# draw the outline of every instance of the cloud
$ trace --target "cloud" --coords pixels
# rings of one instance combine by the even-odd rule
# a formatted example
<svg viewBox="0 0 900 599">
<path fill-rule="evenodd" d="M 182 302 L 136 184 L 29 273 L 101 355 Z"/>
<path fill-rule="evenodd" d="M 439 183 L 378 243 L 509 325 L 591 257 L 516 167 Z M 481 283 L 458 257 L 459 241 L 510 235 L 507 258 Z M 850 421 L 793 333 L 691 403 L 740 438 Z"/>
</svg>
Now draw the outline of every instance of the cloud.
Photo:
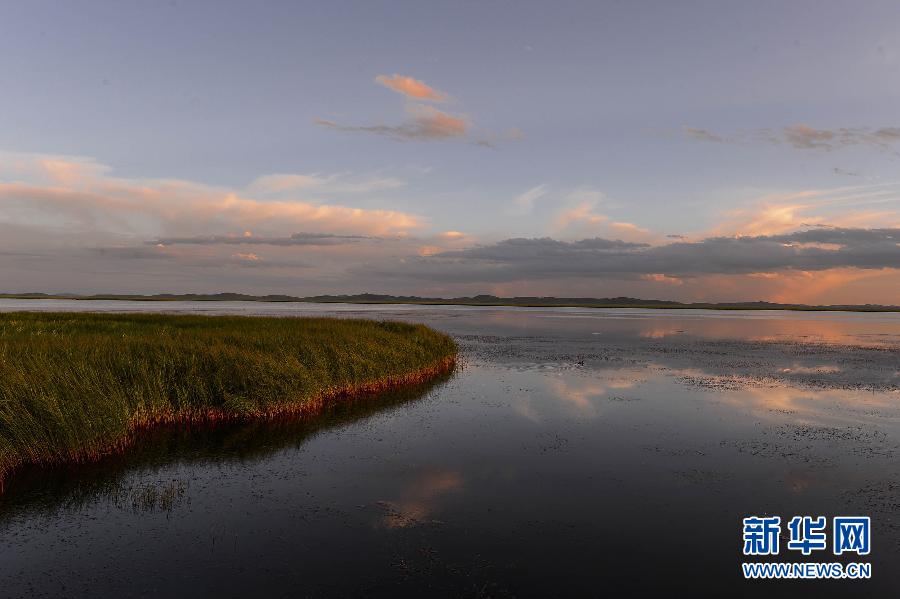
<svg viewBox="0 0 900 599">
<path fill-rule="evenodd" d="M 454 258 L 464 258 L 503 262 L 511 262 L 523 260 L 549 258 L 554 259 L 560 256 L 590 255 L 595 256 L 606 252 L 635 250 L 652 247 L 648 244 L 598 238 L 585 239 L 569 242 L 561 241 L 548 237 L 541 238 L 511 238 L 493 244 L 444 253 L 441 257 Z"/>
<path fill-rule="evenodd" d="M 891 143 L 900 141 L 900 127 L 884 127 L 875 131 L 872 135 L 877 139 L 887 143 Z"/>
<path fill-rule="evenodd" d="M 128 270 L 139 272 L 143 269 L 146 273 L 148 261 L 165 264 L 165 268 L 173 273 L 187 269 L 202 269 L 207 272 L 230 267 L 248 267 L 272 269 L 310 269 L 314 266 L 291 256 L 269 259 L 256 252 L 236 252 L 232 253 L 208 252 L 184 252 L 167 245 L 157 244 L 141 246 L 111 246 L 86 248 L 87 256 L 92 262 L 95 269 L 101 264 L 104 269 L 115 268 L 119 265 L 129 265 Z M 69 254 L 79 258 L 79 250 L 69 248 Z"/>
<path fill-rule="evenodd" d="M 553 224 L 553 231 L 559 233 L 564 231 L 570 228 L 574 225 L 581 230 L 594 229 L 609 222 L 609 218 L 605 215 L 594 212 L 594 205 L 590 202 L 583 202 L 574 207 L 563 211 L 558 216 Z"/>
<path fill-rule="evenodd" d="M 577 237 L 609 237 L 639 242 L 656 241 L 660 236 L 631 222 L 615 221 L 609 216 L 597 210 L 606 197 L 598 190 L 588 187 L 581 187 L 563 196 L 561 200 L 563 207 L 552 220 L 548 229 L 549 234 L 570 239 Z"/>
<path fill-rule="evenodd" d="M 834 227 L 817 227 L 809 230 L 799 231 L 788 234 L 766 236 L 764 239 L 785 244 L 830 244 L 844 247 L 886 243 L 889 244 L 900 245 L 900 228 L 864 229 L 857 229 Z"/>
<path fill-rule="evenodd" d="M 407 113 L 406 120 L 398 124 L 388 124 L 360 125 L 340 123 L 330 119 L 318 118 L 313 122 L 322 127 L 336 131 L 351 133 L 361 133 L 384 136 L 399 141 L 425 141 L 468 140 L 471 144 L 495 149 L 497 140 L 518 140 L 523 138 L 522 130 L 511 128 L 504 134 L 499 136 L 489 131 L 474 131 L 470 118 L 464 114 L 456 114 L 440 110 L 429 104 L 417 103 L 407 103 L 405 109 Z M 412 100 L 421 101 L 442 102 L 448 99 L 447 95 L 415 79 L 399 75 L 388 76 L 378 75 L 376 82 L 402 94 Z"/>
<path fill-rule="evenodd" d="M 609 226 L 610 229 L 618 234 L 618 235 L 633 238 L 651 238 L 655 235 L 648 229 L 640 227 L 632 223 L 626 222 L 612 222 Z"/>
<path fill-rule="evenodd" d="M 495 149 L 499 143 L 506 141 L 522 141 L 525 137 L 524 132 L 517 128 L 511 128 L 505 132 L 498 134 L 489 131 L 481 132 L 477 138 L 472 141 L 473 144 L 488 148 Z"/>
<path fill-rule="evenodd" d="M 108 168 L 89 162 L 56 158 L 49 161 L 40 156 L 19 155 L 13 163 L 18 165 L 4 173 L 5 165 L 0 167 L 0 222 L 46 228 L 53 227 L 74 231 L 105 232 L 136 237 L 164 238 L 227 235 L 252 229 L 265 236 L 292 236 L 297 230 L 340 235 L 389 236 L 408 233 L 424 227 L 424 221 L 418 216 L 398 211 L 365 209 L 299 200 L 259 200 L 236 190 L 179 180 L 118 178 L 111 176 Z"/>
<path fill-rule="evenodd" d="M 653 273 L 651 274 L 646 274 L 641 276 L 642 279 L 659 283 L 664 283 L 672 285 L 679 285 L 679 286 L 683 284 L 683 280 L 679 278 L 659 273 Z"/>
<path fill-rule="evenodd" d="M 749 209 L 739 209 L 731 213 L 731 218 L 718 226 L 714 232 L 729 234 L 752 235 L 760 235 L 784 232 L 794 230 L 803 225 L 818 224 L 813 221 L 821 221 L 822 217 L 806 214 L 812 205 L 808 203 L 773 203 L 765 202 L 760 206 Z"/>
<path fill-rule="evenodd" d="M 667 238 L 601 213 L 603 195 L 593 188 L 581 188 L 560 197 L 555 230 L 541 238 L 479 239 L 460 231 L 431 228 L 424 218 L 406 212 L 364 209 L 300 199 L 261 199 L 262 190 L 295 196 L 326 187 L 368 185 L 381 178 L 347 174 L 275 175 L 257 178 L 258 187 L 235 189 L 179 180 L 118 177 L 106 166 L 90 159 L 6 154 L 0 162 L 0 270 L 5 290 L 97 292 L 231 291 L 303 294 L 373 292 L 445 296 L 487 293 L 605 296 L 618 295 L 688 299 L 810 299 L 825 297 L 860 302 L 900 303 L 900 218 L 877 204 L 900 201 L 898 184 L 875 184 L 771 193 L 749 209 L 728 215 L 730 220 L 707 232 Z M 526 191 L 524 203 L 540 201 L 541 185 Z"/>
<path fill-rule="evenodd" d="M 683 130 L 686 135 L 694 139 L 702 141 L 718 143 L 726 141 L 726 139 L 705 129 L 696 128 L 685 126 L 684 125 Z"/>
<path fill-rule="evenodd" d="M 439 91 L 419 80 L 398 74 L 395 74 L 389 77 L 385 75 L 378 75 L 374 80 L 381 85 L 414 100 L 421 100 L 437 102 L 443 102 L 447 100 L 447 95 Z"/>
<path fill-rule="evenodd" d="M 369 236 L 349 235 L 340 235 L 321 233 L 295 233 L 286 237 L 261 237 L 250 234 L 238 235 L 221 235 L 182 237 L 161 238 L 146 242 L 150 245 L 170 246 L 175 245 L 261 245 L 284 246 L 324 246 L 358 242 L 362 240 L 369 240 L 374 238 Z"/>
<path fill-rule="evenodd" d="M 503 139 L 514 140 L 521 140 L 525 138 L 525 133 L 520 129 L 516 127 L 512 127 L 506 131 L 503 135 Z"/>
<path fill-rule="evenodd" d="M 535 202 L 546 195 L 547 189 L 545 185 L 538 185 L 524 192 L 516 197 L 513 202 L 516 207 L 522 212 L 529 213 L 533 210 Z"/>
<path fill-rule="evenodd" d="M 443 139 L 457 137 L 465 137 L 468 133 L 470 125 L 468 118 L 463 115 L 454 115 L 443 112 L 431 106 L 412 105 L 409 110 L 412 121 L 409 135 L 414 138 L 433 139 Z"/>
<path fill-rule="evenodd" d="M 786 127 L 783 130 L 785 140 L 791 145 L 800 149 L 823 148 L 831 149 L 834 142 L 838 135 L 835 132 L 826 130 L 817 130 L 803 124 L 798 124 Z"/>
<path fill-rule="evenodd" d="M 455 115 L 444 112 L 430 106 L 418 105 L 408 107 L 410 119 L 406 122 L 398 125 L 379 125 L 363 126 L 343 125 L 326 119 L 316 119 L 315 123 L 321 126 L 342 132 L 361 133 L 367 133 L 386 136 L 397 140 L 406 141 L 412 140 L 416 141 L 445 140 L 455 138 L 464 138 L 468 135 L 470 123 L 466 115 Z"/>
<path fill-rule="evenodd" d="M 681 241 L 657 245 L 602 238 L 592 238 L 569 242 L 548 238 L 514 238 L 487 245 L 441 253 L 414 261 L 407 261 L 405 275 L 438 279 L 504 281 L 595 277 L 618 279 L 640 279 L 678 285 L 674 280 L 707 275 L 732 275 L 794 271 L 813 272 L 845 268 L 868 270 L 895 269 L 900 265 L 900 228 L 878 229 L 818 228 L 779 235 L 736 237 L 709 237 L 693 243 Z"/>
<path fill-rule="evenodd" d="M 900 226 L 900 219 L 895 209 L 889 209 L 887 205 L 900 203 L 900 184 L 894 183 L 847 186 L 827 189 L 811 189 L 781 193 L 770 193 L 756 200 L 754 205 L 733 210 L 726 214 L 727 218 L 706 235 L 766 235 L 787 232 L 812 226 L 838 226 L 850 228 L 863 228 Z"/>
<path fill-rule="evenodd" d="M 892 151 L 894 144 L 900 142 L 900 127 L 890 126 L 876 128 L 868 127 L 825 129 L 818 129 L 802 122 L 783 127 L 781 130 L 761 129 L 740 133 L 731 137 L 726 137 L 705 129 L 684 126 L 683 131 L 686 136 L 699 141 L 720 143 L 725 142 L 751 143 L 761 141 L 778 145 L 787 145 L 797 149 L 830 151 L 851 146 L 864 146 L 883 151 Z"/>
<path fill-rule="evenodd" d="M 580 188 L 567 195 L 565 200 L 570 206 L 562 210 L 551 225 L 551 232 L 558 234 L 563 232 L 570 228 L 574 228 L 583 234 L 588 231 L 596 231 L 598 226 L 606 224 L 609 220 L 607 216 L 596 212 L 596 208 L 604 197 L 602 193 L 592 188 Z"/>
<path fill-rule="evenodd" d="M 353 180 L 342 174 L 323 175 L 319 174 L 282 174 L 265 175 L 257 178 L 245 189 L 248 194 L 268 196 L 302 192 L 312 192 L 328 194 L 347 194 L 368 193 L 399 188 L 404 186 L 405 182 L 399 179 L 391 177 L 378 177 L 359 180 Z"/>
</svg>

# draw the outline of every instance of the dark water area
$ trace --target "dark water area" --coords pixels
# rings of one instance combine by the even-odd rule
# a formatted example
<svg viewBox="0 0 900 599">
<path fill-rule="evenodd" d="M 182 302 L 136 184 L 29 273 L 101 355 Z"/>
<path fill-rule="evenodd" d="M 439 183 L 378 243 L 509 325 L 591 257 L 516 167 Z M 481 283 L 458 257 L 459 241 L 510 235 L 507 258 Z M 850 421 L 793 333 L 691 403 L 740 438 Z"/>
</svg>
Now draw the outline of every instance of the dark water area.
<svg viewBox="0 0 900 599">
<path fill-rule="evenodd" d="M 321 314 L 424 322 L 453 335 L 462 347 L 462 366 L 454 375 L 424 387 L 335 408 L 321 420 L 155 430 L 125 454 L 96 464 L 19 473 L 0 497 L 0 597 L 228 597 L 433 596 L 437 597 L 752 596 L 898 596 L 900 581 L 900 315 L 882 314 L 319 305 L 206 302 L 101 302 L 1 300 L 0 309 L 155 311 L 289 315 Z M 742 556 L 741 519 L 749 515 L 866 516 L 872 516 L 872 553 L 864 558 L 786 551 L 771 559 Z M 745 581 L 739 566 L 742 561 L 870 561 L 871 580 L 819 581 Z"/>
</svg>

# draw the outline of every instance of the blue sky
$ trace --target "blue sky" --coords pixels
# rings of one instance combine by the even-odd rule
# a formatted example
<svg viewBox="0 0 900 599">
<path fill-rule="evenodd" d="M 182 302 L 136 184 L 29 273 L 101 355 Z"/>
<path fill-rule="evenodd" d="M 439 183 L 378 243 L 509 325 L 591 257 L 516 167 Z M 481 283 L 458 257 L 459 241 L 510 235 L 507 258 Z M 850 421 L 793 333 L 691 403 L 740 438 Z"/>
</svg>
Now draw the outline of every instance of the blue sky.
<svg viewBox="0 0 900 599">
<path fill-rule="evenodd" d="M 617 295 L 623 293 L 696 299 L 708 297 L 712 275 L 723 288 L 721 299 L 792 298 L 808 275 L 828 278 L 796 256 L 765 266 L 755 279 L 663 263 L 671 272 L 591 273 L 532 279 L 528 269 L 490 279 L 476 273 L 448 287 L 441 263 L 478 262 L 470 255 L 448 253 L 495 245 L 511 238 L 551 238 L 566 243 L 597 237 L 658 246 L 726 235 L 772 236 L 811 226 L 871 229 L 897 226 L 900 81 L 900 6 L 893 2 L 562 2 L 411 3 L 343 2 L 32 2 L 0 5 L 0 67 L 5 83 L 0 100 L 0 178 L 0 223 L 6 230 L 6 291 L 242 291 L 304 293 L 370 291 L 450 294 L 474 291 Z M 860 298 L 900 302 L 889 253 L 884 264 L 832 259 L 834 281 L 855 281 L 852 293 L 836 282 L 804 300 Z M 180 205 L 208 202 L 187 217 L 131 197 L 127 216 L 109 217 L 109 202 L 82 197 L 80 210 L 46 200 L 47 190 L 102 194 L 165 188 L 164 181 L 179 181 Z M 300 215 L 250 219 L 273 202 L 365 210 L 355 225 L 342 216 L 323 221 Z M 296 232 L 378 238 L 326 245 L 278 246 L 263 241 Z M 245 235 L 261 238 L 236 253 L 232 244 L 152 244 L 164 237 Z M 411 97 L 375 80 L 408 77 L 442 94 L 439 101 Z M 214 209 L 223 193 L 256 202 L 236 215 Z M 62 162 L 84 168 L 90 177 L 58 177 Z M 74 270 L 90 277 L 57 278 L 53 272 Z M 165 261 L 144 255 L 155 246 L 167 254 Z M 266 189 L 272 175 L 295 176 Z M 361 275 L 371 270 L 392 276 L 370 280 Z M 253 269 L 229 266 L 233 261 L 253 261 Z M 390 212 L 414 219 L 402 227 Z M 403 273 L 417 259 L 416 276 Z"/>
</svg>

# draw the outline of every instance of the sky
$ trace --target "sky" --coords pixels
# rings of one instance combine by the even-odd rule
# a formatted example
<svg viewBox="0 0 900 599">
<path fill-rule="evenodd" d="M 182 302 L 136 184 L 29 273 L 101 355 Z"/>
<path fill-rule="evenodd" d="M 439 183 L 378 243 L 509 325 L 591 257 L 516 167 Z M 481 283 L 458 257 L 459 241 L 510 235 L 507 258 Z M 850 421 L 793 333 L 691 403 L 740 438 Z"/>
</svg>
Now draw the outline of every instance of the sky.
<svg viewBox="0 0 900 599">
<path fill-rule="evenodd" d="M 622 2 L 207 2 L 186 0 L 127 2 L 0 1 L 0 292 L 334 294 L 363 292 L 446 297 L 478 294 L 657 298 L 690 301 L 755 301 L 900 304 L 900 4 L 892 1 Z"/>
</svg>

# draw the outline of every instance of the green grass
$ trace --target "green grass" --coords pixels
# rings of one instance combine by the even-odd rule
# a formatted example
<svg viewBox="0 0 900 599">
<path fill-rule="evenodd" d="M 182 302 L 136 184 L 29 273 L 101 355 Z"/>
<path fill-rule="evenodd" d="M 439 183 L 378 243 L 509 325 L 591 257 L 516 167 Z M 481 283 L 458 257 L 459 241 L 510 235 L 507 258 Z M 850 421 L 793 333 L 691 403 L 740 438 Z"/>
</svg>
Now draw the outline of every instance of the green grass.
<svg viewBox="0 0 900 599">
<path fill-rule="evenodd" d="M 348 319 L 41 313 L 9 313 L 0 315 L 0 484 L 11 470 L 23 464 L 46 464 L 91 460 L 125 448 L 142 428 L 166 422 L 267 418 L 317 413 L 328 401 L 420 382 L 452 369 L 457 348 L 451 338 L 421 325 Z"/>
</svg>

